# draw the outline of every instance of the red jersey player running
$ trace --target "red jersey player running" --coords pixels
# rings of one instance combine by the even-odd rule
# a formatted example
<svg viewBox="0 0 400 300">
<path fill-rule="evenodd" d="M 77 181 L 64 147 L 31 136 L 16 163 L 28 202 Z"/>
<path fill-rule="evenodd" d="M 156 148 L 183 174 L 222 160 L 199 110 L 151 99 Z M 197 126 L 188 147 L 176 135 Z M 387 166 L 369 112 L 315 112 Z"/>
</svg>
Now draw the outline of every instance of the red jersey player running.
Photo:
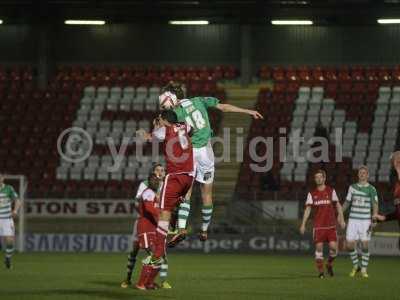
<svg viewBox="0 0 400 300">
<path fill-rule="evenodd" d="M 150 264 L 143 267 L 144 273 L 147 274 L 145 281 L 145 286 L 154 286 L 154 277 L 156 277 L 162 263 L 165 252 L 165 244 L 172 212 L 179 204 L 191 187 L 193 183 L 195 173 L 193 159 L 193 149 L 189 135 L 190 127 L 185 123 L 179 123 L 177 120 L 177 115 L 171 110 L 162 111 L 160 116 L 154 123 L 155 127 L 152 134 L 153 138 L 163 141 L 163 147 L 166 163 L 166 175 L 161 192 L 160 201 L 160 214 L 156 230 L 155 247 L 153 255 Z M 144 137 L 149 140 L 151 137 L 145 134 Z"/>
<path fill-rule="evenodd" d="M 315 211 L 313 232 L 315 247 L 316 247 L 315 258 L 316 263 L 319 273 L 319 278 L 324 278 L 324 269 L 323 246 L 325 242 L 329 242 L 329 256 L 327 264 L 327 271 L 330 276 L 334 276 L 333 269 L 333 262 L 337 254 L 337 249 L 336 212 L 337 210 L 338 216 L 337 220 L 343 230 L 346 227 L 345 223 L 342 208 L 335 190 L 325 184 L 326 180 L 326 172 L 323 170 L 318 170 L 314 176 L 315 182 L 317 187 L 307 195 L 306 207 L 299 233 L 304 234 L 306 230 L 306 224 L 312 209 Z"/>
</svg>

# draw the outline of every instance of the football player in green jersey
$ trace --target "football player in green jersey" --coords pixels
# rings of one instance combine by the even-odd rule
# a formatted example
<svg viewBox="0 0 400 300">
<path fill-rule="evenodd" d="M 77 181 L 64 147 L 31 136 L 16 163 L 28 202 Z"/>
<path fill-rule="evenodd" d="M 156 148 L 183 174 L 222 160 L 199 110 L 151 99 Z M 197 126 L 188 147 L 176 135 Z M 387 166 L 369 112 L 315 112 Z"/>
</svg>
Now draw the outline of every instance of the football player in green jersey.
<svg viewBox="0 0 400 300">
<path fill-rule="evenodd" d="M 370 255 L 368 246 L 371 236 L 371 230 L 375 223 L 381 217 L 378 213 L 379 208 L 378 201 L 378 196 L 375 187 L 368 182 L 369 174 L 368 168 L 365 166 L 361 166 L 358 170 L 358 182 L 350 186 L 343 208 L 344 212 L 350 207 L 349 219 L 346 234 L 346 242 L 353 265 L 353 268 L 349 275 L 353 277 L 360 271 L 363 278 L 368 278 L 367 269 Z M 361 268 L 359 262 L 359 258 L 356 245 L 359 240 L 362 243 Z"/>
<path fill-rule="evenodd" d="M 5 258 L 4 262 L 7 269 L 11 269 L 11 258 L 14 252 L 15 238 L 14 218 L 18 215 L 19 210 L 21 207 L 21 202 L 18 198 L 17 194 L 11 185 L 4 184 L 4 175 L 0 173 L 0 237 L 4 237 L 5 247 Z"/>
<path fill-rule="evenodd" d="M 177 115 L 179 121 L 188 123 L 192 129 L 192 139 L 194 159 L 196 170 L 196 181 L 200 183 L 201 194 L 202 198 L 202 226 L 199 235 L 200 240 L 205 241 L 208 237 L 208 230 L 211 220 L 213 209 L 213 205 L 212 192 L 215 168 L 214 165 L 214 155 L 211 143 L 212 131 L 209 120 L 208 108 L 214 108 L 224 112 L 233 112 L 246 114 L 251 116 L 255 119 L 263 119 L 263 116 L 258 112 L 254 110 L 244 109 L 233 105 L 220 103 L 219 99 L 212 97 L 203 97 L 185 98 L 181 84 L 171 82 L 167 86 L 163 88 L 162 93 L 168 93 L 173 95 L 179 101 L 167 101 L 174 105 L 172 108 Z M 185 238 L 186 234 L 186 224 L 190 209 L 190 197 L 191 192 L 189 192 L 184 202 L 181 203 L 178 213 L 178 234 L 172 237 L 168 244 L 169 248 L 174 246 Z"/>
</svg>

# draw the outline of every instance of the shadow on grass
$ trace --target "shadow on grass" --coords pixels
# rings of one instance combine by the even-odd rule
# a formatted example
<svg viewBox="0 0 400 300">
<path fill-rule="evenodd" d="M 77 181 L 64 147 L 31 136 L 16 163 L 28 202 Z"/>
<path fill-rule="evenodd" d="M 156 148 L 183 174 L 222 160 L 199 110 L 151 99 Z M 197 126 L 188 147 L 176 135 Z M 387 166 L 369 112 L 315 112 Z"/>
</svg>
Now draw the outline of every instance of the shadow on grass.
<svg viewBox="0 0 400 300">
<path fill-rule="evenodd" d="M 99 299 L 113 299 L 117 300 L 134 299 L 146 300 L 157 299 L 172 299 L 174 297 L 157 294 L 157 291 L 140 291 L 132 289 L 125 292 L 121 292 L 108 290 L 99 290 L 77 289 L 51 289 L 53 290 L 29 291 L 14 291 L 7 293 L 10 296 L 26 296 L 32 299 L 36 299 L 35 297 L 41 298 L 44 297 L 48 297 L 58 299 L 57 296 L 61 299 L 71 299 L 72 296 L 76 299 L 81 299 L 84 297 Z"/>
<path fill-rule="evenodd" d="M 121 283 L 119 282 L 113 281 L 100 280 L 96 281 L 91 281 L 87 283 L 92 284 L 94 284 L 93 285 L 109 287 L 114 288 L 119 287 Z M 129 289 L 130 288 L 126 289 L 129 290 Z"/>
<path fill-rule="evenodd" d="M 282 276 L 249 276 L 229 277 L 213 278 L 214 280 L 227 281 L 233 281 L 238 280 L 236 281 L 245 280 L 296 280 L 310 278 L 310 279 L 318 277 L 312 275 L 296 274 L 292 274 L 294 275 Z"/>
</svg>

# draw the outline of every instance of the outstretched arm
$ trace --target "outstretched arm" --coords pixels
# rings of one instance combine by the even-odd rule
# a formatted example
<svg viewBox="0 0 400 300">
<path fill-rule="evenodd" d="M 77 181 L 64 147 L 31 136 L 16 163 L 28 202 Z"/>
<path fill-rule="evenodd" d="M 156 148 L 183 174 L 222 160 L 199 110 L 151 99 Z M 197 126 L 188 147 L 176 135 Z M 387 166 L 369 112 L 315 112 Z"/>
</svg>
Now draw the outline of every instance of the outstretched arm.
<svg viewBox="0 0 400 300">
<path fill-rule="evenodd" d="M 258 111 L 241 108 L 230 104 L 220 104 L 220 103 L 216 105 L 217 106 L 215 107 L 223 112 L 228 112 L 241 113 L 250 115 L 255 119 L 263 119 L 263 117 Z"/>
</svg>

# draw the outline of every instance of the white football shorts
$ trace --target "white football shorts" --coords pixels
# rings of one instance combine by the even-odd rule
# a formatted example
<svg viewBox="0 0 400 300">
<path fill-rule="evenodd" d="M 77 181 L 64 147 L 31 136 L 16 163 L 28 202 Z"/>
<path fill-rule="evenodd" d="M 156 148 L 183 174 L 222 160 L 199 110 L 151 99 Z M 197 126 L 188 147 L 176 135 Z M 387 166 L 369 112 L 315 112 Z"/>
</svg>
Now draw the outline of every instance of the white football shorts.
<svg viewBox="0 0 400 300">
<path fill-rule="evenodd" d="M 349 219 L 346 234 L 346 240 L 349 241 L 370 241 L 371 237 L 371 231 L 370 227 L 371 225 L 371 221 L 369 220 L 359 220 Z"/>
<path fill-rule="evenodd" d="M 4 236 L 8 237 L 11 236 L 15 236 L 15 231 L 14 222 L 12 218 L 8 218 L 10 219 L 0 219 L 0 236 Z"/>
<path fill-rule="evenodd" d="M 196 172 L 195 180 L 200 183 L 204 183 L 208 184 L 213 183 L 214 178 L 215 168 L 214 153 L 210 141 L 206 146 L 199 148 L 193 148 L 194 161 Z"/>
</svg>

